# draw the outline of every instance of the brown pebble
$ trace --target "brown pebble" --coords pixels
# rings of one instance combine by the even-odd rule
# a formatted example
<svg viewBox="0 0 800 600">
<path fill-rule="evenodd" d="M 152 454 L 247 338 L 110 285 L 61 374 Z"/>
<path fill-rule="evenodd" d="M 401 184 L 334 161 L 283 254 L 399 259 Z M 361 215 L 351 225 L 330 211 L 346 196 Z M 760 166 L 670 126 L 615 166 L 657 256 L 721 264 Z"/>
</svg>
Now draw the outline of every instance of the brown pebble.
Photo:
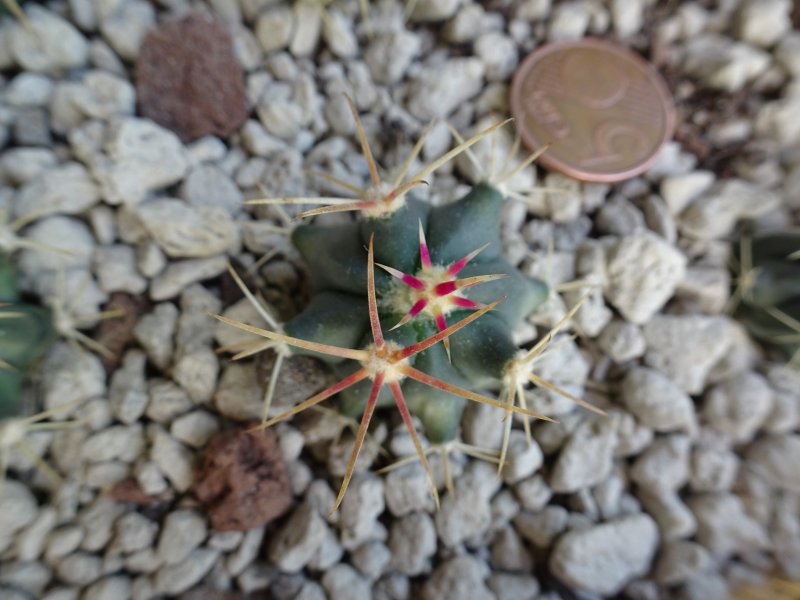
<svg viewBox="0 0 800 600">
<path fill-rule="evenodd" d="M 146 506 L 157 503 L 162 500 L 157 497 L 146 494 L 141 488 L 135 478 L 128 478 L 115 483 L 109 491 L 109 496 L 119 502 L 137 504 L 135 505 Z"/>
<path fill-rule="evenodd" d="M 94 332 L 94 339 L 109 351 L 110 355 L 101 355 L 100 358 L 107 373 L 111 373 L 118 368 L 121 363 L 126 348 L 134 339 L 133 331 L 140 317 L 149 305 L 145 296 L 133 296 L 120 292 L 116 292 L 111 295 L 110 299 L 103 308 L 103 312 L 114 311 L 120 311 L 120 315 L 100 321 Z"/>
<path fill-rule="evenodd" d="M 196 472 L 195 491 L 197 498 L 206 505 L 212 528 L 217 531 L 238 530 L 242 531 L 261 526 L 284 514 L 291 507 L 293 500 L 287 471 L 276 435 L 271 429 L 253 432 L 241 429 L 222 432 L 216 435 L 206 447 Z"/>
<path fill-rule="evenodd" d="M 224 24 L 202 15 L 192 14 L 180 21 L 162 24 L 147 35 L 143 43 L 136 66 L 136 86 L 140 114 L 175 132 L 184 143 L 207 135 L 226 136 L 236 131 L 249 116 L 245 92 L 244 73 L 234 54 L 230 36 Z"/>
</svg>

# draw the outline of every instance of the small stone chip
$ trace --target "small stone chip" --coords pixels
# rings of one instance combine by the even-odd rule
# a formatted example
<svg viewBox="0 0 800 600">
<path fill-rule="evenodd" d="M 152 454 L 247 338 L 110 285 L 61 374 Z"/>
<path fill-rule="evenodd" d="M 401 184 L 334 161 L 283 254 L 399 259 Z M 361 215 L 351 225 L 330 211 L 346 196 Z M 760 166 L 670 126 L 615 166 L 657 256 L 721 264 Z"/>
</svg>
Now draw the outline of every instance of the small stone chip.
<svg viewBox="0 0 800 600">
<path fill-rule="evenodd" d="M 136 67 L 136 85 L 140 113 L 176 133 L 184 143 L 209 135 L 222 137 L 230 134 L 241 126 L 248 116 L 243 73 L 233 51 L 231 39 L 224 25 L 195 13 L 178 22 L 164 24 L 149 33 L 143 43 Z"/>
<path fill-rule="evenodd" d="M 209 519 L 214 531 L 246 530 L 262 526 L 285 513 L 293 505 L 287 472 L 276 435 L 272 430 L 249 432 L 245 430 L 224 431 L 215 436 L 207 446 L 196 473 L 195 491 L 198 498 L 207 505 Z"/>
</svg>

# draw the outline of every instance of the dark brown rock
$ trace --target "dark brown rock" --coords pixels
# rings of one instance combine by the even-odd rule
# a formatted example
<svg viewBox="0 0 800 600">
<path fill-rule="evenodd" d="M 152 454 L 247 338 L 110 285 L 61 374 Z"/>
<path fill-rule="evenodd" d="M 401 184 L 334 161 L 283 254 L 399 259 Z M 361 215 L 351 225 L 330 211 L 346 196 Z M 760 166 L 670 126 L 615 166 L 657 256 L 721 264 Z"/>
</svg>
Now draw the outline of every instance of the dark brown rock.
<svg viewBox="0 0 800 600">
<path fill-rule="evenodd" d="M 151 31 L 144 40 L 136 66 L 136 86 L 140 114 L 175 132 L 185 143 L 206 135 L 225 136 L 231 134 L 246 120 L 248 113 L 243 71 L 234 54 L 231 39 L 224 24 L 202 15 L 192 14 L 178 22 L 166 23 Z"/>
<path fill-rule="evenodd" d="M 115 483 L 109 491 L 109 496 L 118 502 L 130 503 L 142 506 L 147 506 L 158 503 L 160 500 L 158 497 L 149 495 L 144 492 L 134 478 L 128 478 Z"/>
<path fill-rule="evenodd" d="M 100 357 L 106 372 L 110 374 L 120 366 L 126 347 L 134 341 L 133 331 L 140 317 L 149 305 L 145 296 L 133 296 L 120 292 L 111 293 L 110 299 L 103 308 L 103 312 L 111 314 L 118 312 L 117 316 L 100 321 L 94 332 L 94 339 L 108 350 L 109 354 Z"/>
<path fill-rule="evenodd" d="M 293 499 L 289 484 L 288 474 L 276 435 L 271 429 L 254 432 L 240 429 L 222 432 L 216 435 L 207 446 L 197 469 L 195 480 L 195 492 L 198 499 L 206 505 L 212 528 L 217 531 L 244 530 L 262 526 L 285 513 L 292 505 Z"/>
</svg>

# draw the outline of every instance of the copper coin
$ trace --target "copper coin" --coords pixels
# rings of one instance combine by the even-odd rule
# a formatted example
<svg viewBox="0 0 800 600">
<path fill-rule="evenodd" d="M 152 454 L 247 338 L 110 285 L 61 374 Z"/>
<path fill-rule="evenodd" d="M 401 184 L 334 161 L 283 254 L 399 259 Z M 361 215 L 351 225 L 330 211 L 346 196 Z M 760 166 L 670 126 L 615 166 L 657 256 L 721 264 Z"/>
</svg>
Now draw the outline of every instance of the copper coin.
<svg viewBox="0 0 800 600">
<path fill-rule="evenodd" d="M 511 110 L 522 139 L 533 150 L 551 144 L 539 161 L 545 166 L 581 180 L 597 182 L 614 182 L 632 177 L 646 170 L 655 160 L 662 145 L 671 138 L 675 123 L 675 111 L 666 84 L 652 66 L 628 50 L 601 40 L 586 39 L 578 41 L 560 42 L 547 45 L 530 54 L 517 70 L 511 88 Z"/>
</svg>

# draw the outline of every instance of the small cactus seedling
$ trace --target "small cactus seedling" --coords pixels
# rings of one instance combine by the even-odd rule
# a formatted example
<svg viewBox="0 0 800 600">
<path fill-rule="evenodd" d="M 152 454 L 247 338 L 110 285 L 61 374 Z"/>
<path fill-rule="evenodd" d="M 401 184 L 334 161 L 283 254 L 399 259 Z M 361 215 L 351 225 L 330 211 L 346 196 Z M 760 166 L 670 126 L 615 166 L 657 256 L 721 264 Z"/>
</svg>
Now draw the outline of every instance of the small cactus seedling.
<svg viewBox="0 0 800 600">
<path fill-rule="evenodd" d="M 735 249 L 738 264 L 734 271 L 736 284 L 729 307 L 754 337 L 781 350 L 795 363 L 800 359 L 800 231 L 776 232 L 741 238 Z"/>
<path fill-rule="evenodd" d="M 47 349 L 55 339 L 55 333 L 49 311 L 44 308 L 24 303 L 20 299 L 15 270 L 10 258 L 4 254 L 0 254 L 0 419 L 19 414 L 21 409 L 22 383 L 28 369 Z"/>
<path fill-rule="evenodd" d="M 424 135 L 389 184 L 381 179 L 355 107 L 350 103 L 370 177 L 370 185 L 363 190 L 328 176 L 324 177 L 359 198 L 291 198 L 259 199 L 249 204 L 316 204 L 321 206 L 299 214 L 299 219 L 332 212 L 357 211 L 363 218 L 336 226 L 300 225 L 292 228 L 291 239 L 308 265 L 313 293 L 309 305 L 293 319 L 269 332 L 221 318 L 232 325 L 257 334 L 296 353 L 313 355 L 328 363 L 343 380 L 292 409 L 264 422 L 265 427 L 337 394 L 344 415 L 362 415 L 361 427 L 337 504 L 341 501 L 373 410 L 392 403 L 397 404 L 421 461 L 430 475 L 426 459 L 409 417 L 412 412 L 422 423 L 426 437 L 441 451 L 453 449 L 466 399 L 487 403 L 528 418 L 550 419 L 526 409 L 524 388 L 532 384 L 563 394 L 593 410 L 598 410 L 535 376 L 530 369 L 557 331 L 566 325 L 580 305 L 576 306 L 551 333 L 530 350 L 520 350 L 513 340 L 513 330 L 549 296 L 546 283 L 526 277 L 503 258 L 499 225 L 506 200 L 496 184 L 481 182 L 457 202 L 435 207 L 414 198 L 409 192 L 437 168 L 505 124 L 500 122 L 467 140 L 411 177 L 405 177 L 423 145 Z M 502 170 L 500 185 L 530 163 L 530 158 L 520 166 Z M 507 418 L 504 444 L 499 461 L 501 470 L 512 419 Z M 501 391 L 501 401 L 485 397 L 479 390 Z"/>
<path fill-rule="evenodd" d="M 443 380 L 411 365 L 411 359 L 424 352 L 461 330 L 497 306 L 503 299 L 496 300 L 463 318 L 456 323 L 415 343 L 406 346 L 385 338 L 380 320 L 376 295 L 373 243 L 371 235 L 368 249 L 367 276 L 368 316 L 372 342 L 362 349 L 353 349 L 326 343 L 313 342 L 254 327 L 219 316 L 215 318 L 241 329 L 304 350 L 328 357 L 354 360 L 361 366 L 337 383 L 281 414 L 265 422 L 262 427 L 266 427 L 281 421 L 317 404 L 334 395 L 345 391 L 368 379 L 371 383 L 351 456 L 349 460 L 343 482 L 332 511 L 338 509 L 354 471 L 356 461 L 381 392 L 388 388 L 395 402 L 428 476 L 434 498 L 438 506 L 438 494 L 430 467 L 414 426 L 400 382 L 407 379 L 437 391 L 511 410 L 530 416 L 540 416 L 526 410 L 507 406 L 500 402 Z"/>
</svg>

